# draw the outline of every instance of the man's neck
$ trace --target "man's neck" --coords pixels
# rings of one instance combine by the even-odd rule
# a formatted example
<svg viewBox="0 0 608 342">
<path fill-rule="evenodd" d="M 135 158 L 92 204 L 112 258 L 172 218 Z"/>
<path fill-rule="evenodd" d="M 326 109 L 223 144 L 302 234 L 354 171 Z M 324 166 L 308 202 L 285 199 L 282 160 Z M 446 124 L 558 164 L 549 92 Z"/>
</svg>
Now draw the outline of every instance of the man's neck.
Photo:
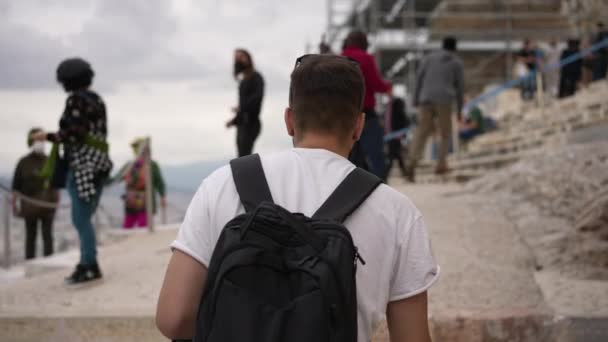
<svg viewBox="0 0 608 342">
<path fill-rule="evenodd" d="M 347 144 L 340 142 L 337 138 L 332 136 L 316 135 L 307 134 L 306 136 L 298 140 L 294 145 L 298 148 L 323 149 L 327 150 L 342 156 L 347 159 L 352 148 L 352 147 Z"/>
</svg>

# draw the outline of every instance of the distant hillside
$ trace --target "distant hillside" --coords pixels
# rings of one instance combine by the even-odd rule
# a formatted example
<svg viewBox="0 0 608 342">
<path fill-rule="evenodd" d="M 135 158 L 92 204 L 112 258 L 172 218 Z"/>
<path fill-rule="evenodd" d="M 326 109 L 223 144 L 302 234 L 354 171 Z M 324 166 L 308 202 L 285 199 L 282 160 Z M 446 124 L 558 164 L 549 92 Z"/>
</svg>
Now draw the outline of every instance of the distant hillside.
<svg viewBox="0 0 608 342">
<path fill-rule="evenodd" d="M 4 186 L 11 187 L 11 180 L 8 176 L 0 175 L 0 184 Z"/>
<path fill-rule="evenodd" d="M 179 165 L 168 165 L 170 166 L 161 165 L 163 176 L 167 185 L 168 190 L 171 192 L 175 191 L 191 193 L 196 191 L 204 178 L 206 177 L 218 168 L 228 163 L 228 161 L 220 160 L 216 160 L 214 161 L 201 161 Z M 0 175 L 0 184 L 10 187 L 11 181 L 10 177 L 6 175 Z M 109 193 L 118 192 L 122 191 L 122 186 L 113 186 L 104 190 Z"/>
<path fill-rule="evenodd" d="M 194 192 L 201 184 L 202 180 L 218 168 L 228 163 L 228 161 L 220 160 L 214 161 L 201 161 L 180 165 L 163 166 L 161 165 L 164 178 L 170 191 L 173 190 L 189 192 Z"/>
</svg>

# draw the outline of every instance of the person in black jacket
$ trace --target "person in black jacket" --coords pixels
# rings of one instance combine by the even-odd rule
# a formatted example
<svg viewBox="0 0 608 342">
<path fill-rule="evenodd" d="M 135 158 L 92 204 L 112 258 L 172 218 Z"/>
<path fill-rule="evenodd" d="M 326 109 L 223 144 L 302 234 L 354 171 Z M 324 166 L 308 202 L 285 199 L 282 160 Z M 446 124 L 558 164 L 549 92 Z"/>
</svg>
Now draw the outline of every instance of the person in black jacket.
<svg viewBox="0 0 608 342">
<path fill-rule="evenodd" d="M 239 157 L 251 154 L 255 141 L 259 135 L 261 130 L 260 114 L 264 95 L 264 80 L 262 76 L 254 67 L 253 60 L 249 52 L 243 49 L 238 49 L 235 51 L 234 74 L 235 79 L 240 79 L 239 90 L 239 106 L 232 109 L 236 116 L 226 123 L 227 127 L 237 126 L 237 148 Z"/>
<path fill-rule="evenodd" d="M 579 59 L 571 63 L 562 66 L 560 76 L 559 98 L 561 98 L 573 95 L 576 91 L 579 82 L 580 82 L 582 74 L 582 60 Z M 576 39 L 569 39 L 567 48 L 562 53 L 560 60 L 562 60 L 580 52 L 580 41 Z"/>
<path fill-rule="evenodd" d="M 402 98 L 395 98 L 392 102 L 392 106 L 390 115 L 390 119 L 385 130 L 389 133 L 401 130 L 410 126 L 410 122 L 406 114 L 405 103 Z M 406 168 L 402 156 L 402 146 L 401 141 L 404 136 L 401 136 L 396 138 L 392 139 L 387 142 L 388 150 L 388 162 L 384 179 L 387 179 L 394 160 L 397 161 L 403 175 L 405 176 L 406 172 Z"/>
</svg>

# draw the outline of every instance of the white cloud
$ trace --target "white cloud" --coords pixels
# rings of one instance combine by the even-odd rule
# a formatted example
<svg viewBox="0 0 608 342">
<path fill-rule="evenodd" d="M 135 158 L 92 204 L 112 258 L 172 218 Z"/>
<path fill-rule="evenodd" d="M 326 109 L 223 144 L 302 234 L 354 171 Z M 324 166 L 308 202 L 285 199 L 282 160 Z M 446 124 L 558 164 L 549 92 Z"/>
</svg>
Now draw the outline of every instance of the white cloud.
<svg viewBox="0 0 608 342">
<path fill-rule="evenodd" d="M 307 42 L 316 43 L 324 27 L 325 1 L 267 0 L 188 0 L 114 0 L 62 1 L 22 0 L 0 6 L 0 103 L 4 104 L 0 117 L 0 128 L 4 146 L 0 151 L 0 173 L 10 172 L 17 158 L 25 152 L 24 136 L 33 124 L 55 130 L 66 97 L 53 79 L 57 63 L 66 56 L 80 55 L 90 60 L 96 72 L 95 88 L 99 90 L 108 107 L 112 156 L 119 164 L 131 156 L 128 144 L 135 136 L 150 134 L 153 138 L 155 156 L 162 163 L 174 164 L 203 159 L 227 159 L 235 154 L 234 131 L 227 131 L 223 125 L 230 115 L 229 108 L 236 103 L 236 83 L 231 77 L 232 54 L 235 47 L 246 47 L 253 53 L 256 65 L 265 77 L 267 86 L 262 115 L 263 131 L 257 146 L 259 151 L 272 151 L 292 144 L 283 129 L 283 109 L 286 104 L 289 75 L 296 57 L 303 53 Z"/>
</svg>

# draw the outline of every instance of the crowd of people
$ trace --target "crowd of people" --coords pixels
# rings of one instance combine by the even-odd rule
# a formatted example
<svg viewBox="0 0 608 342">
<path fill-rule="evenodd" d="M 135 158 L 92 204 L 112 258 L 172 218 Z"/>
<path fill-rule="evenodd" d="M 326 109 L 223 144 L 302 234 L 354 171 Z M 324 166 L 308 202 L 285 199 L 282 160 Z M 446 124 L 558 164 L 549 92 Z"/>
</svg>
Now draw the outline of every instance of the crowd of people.
<svg viewBox="0 0 608 342">
<path fill-rule="evenodd" d="M 517 54 L 514 69 L 514 77 L 521 77 L 543 71 L 544 88 L 553 96 L 560 98 L 571 96 L 579 89 L 587 87 L 592 82 L 606 78 L 608 67 L 608 47 L 604 46 L 597 49 L 593 52 L 583 52 L 597 44 L 604 42 L 608 37 L 608 31 L 602 22 L 596 25 L 595 31 L 587 37 L 567 39 L 563 50 L 557 40 L 552 40 L 544 46 L 526 38 L 522 44 L 522 48 Z M 537 90 L 536 77 L 525 77 L 520 86 L 523 100 L 533 100 Z M 582 52 L 583 57 L 554 69 L 560 62 Z"/>
<path fill-rule="evenodd" d="M 417 125 L 405 159 L 402 154 L 402 133 L 384 142 L 384 136 L 410 127 L 405 99 L 393 97 L 393 85 L 382 77 L 364 32 L 354 31 L 347 36 L 340 54 L 332 54 L 328 46 L 321 45 L 322 53 L 298 58 L 291 76 L 288 106 L 283 114 L 287 131 L 295 148 L 275 154 L 251 155 L 262 128 L 260 116 L 264 95 L 264 77 L 255 69 L 252 55 L 246 49 L 235 50 L 233 76 L 238 82 L 239 101 L 225 127 L 236 127 L 237 160 L 206 177 L 193 199 L 177 236 L 158 303 L 157 326 L 167 336 L 175 339 L 208 336 L 210 330 L 198 330 L 210 309 L 205 299 L 242 305 L 244 314 L 234 316 L 248 324 L 266 324 L 258 319 L 260 304 L 248 298 L 250 291 L 277 290 L 272 302 L 277 305 L 289 304 L 300 291 L 306 296 L 319 287 L 323 291 L 343 290 L 363 303 L 359 308 L 346 305 L 343 292 L 336 295 L 344 300 L 329 305 L 334 319 L 343 323 L 334 325 L 321 324 L 310 330 L 310 340 L 324 339 L 328 329 L 337 329 L 342 334 L 368 341 L 380 317 L 387 315 L 392 340 L 428 341 L 426 290 L 437 280 L 439 269 L 431 250 L 427 230 L 420 213 L 404 195 L 383 184 L 395 160 L 405 178 L 415 182 L 415 170 L 430 134 L 439 133 L 436 174 L 449 173 L 447 157 L 452 141 L 453 115 L 458 119 L 460 140 L 468 141 L 486 130 L 483 114 L 475 105 L 462 114 L 470 95 L 465 95 L 463 62 L 457 53 L 457 39 L 447 36 L 440 49 L 423 57 L 410 103 L 417 108 Z M 57 189 L 67 188 L 72 208 L 72 220 L 80 239 L 80 260 L 65 282 L 75 286 L 102 278 L 92 217 L 97 208 L 104 186 L 113 182 L 125 182 L 125 228 L 147 225 L 146 208 L 151 205 L 156 211 L 156 199 L 147 204 L 145 159 L 151 161 L 152 189 L 160 195 L 161 206 L 166 206 L 166 190 L 158 164 L 152 160 L 150 147 L 140 138 L 132 143 L 135 157 L 112 178 L 105 102 L 91 88 L 94 72 L 89 63 L 77 57 L 60 62 L 56 78 L 68 94 L 58 129 L 50 133 L 36 127 L 28 133 L 27 142 L 32 152 L 19 161 L 13 180 L 14 193 L 53 203 L 59 202 Z M 588 81 L 606 77 L 606 49 L 562 67 L 558 88 L 555 78 L 546 77 L 558 96 L 566 96 Z M 19 207 L 16 194 L 14 202 L 26 224 L 26 257 L 34 257 L 37 226 L 41 222 L 45 256 L 53 253 L 52 228 L 53 208 L 33 208 L 24 199 Z M 579 42 L 570 41 L 566 50 L 557 58 L 555 42 L 545 54 L 532 41 L 526 41 L 518 56 L 517 67 L 526 72 L 541 70 L 544 63 L 562 59 L 579 51 Z M 363 260 L 360 250 L 369 266 L 356 274 L 357 287 L 343 287 L 355 277 L 334 283 L 346 276 L 343 272 L 330 277 L 329 258 L 338 262 Z M 244 331 L 259 335 L 268 327 L 270 335 L 288 331 L 269 324 L 266 328 L 237 330 L 216 325 L 210 326 L 219 339 L 235 340 Z M 304 321 L 327 300 L 335 298 L 314 295 L 292 310 L 298 314 L 297 322 Z M 312 228 L 321 223 L 329 235 L 344 234 L 343 222 L 352 236 L 331 245 L 341 252 L 324 252 L 324 238 Z M 223 282 L 225 256 L 233 268 L 264 264 L 265 270 L 254 274 L 243 271 Z M 383 121 L 377 111 L 376 94 L 385 94 L 389 100 Z M 536 87 L 532 78 L 522 85 L 522 97 L 533 98 Z M 271 225 L 293 230 L 293 235 L 279 234 Z M 226 251 L 253 247 L 234 258 Z M 593 42 L 604 40 L 606 33 L 600 26 Z M 53 143 L 50 155 L 44 155 L 44 142 Z M 235 229 L 241 229 L 236 240 L 226 237 Z M 215 292 L 219 285 L 228 292 Z M 304 273 L 292 278 L 289 272 Z M 208 279 L 214 286 L 205 287 Z M 202 299 L 201 315 L 197 316 Z"/>
<path fill-rule="evenodd" d="M 92 217 L 98 206 L 104 186 L 120 182 L 125 184 L 123 228 L 147 227 L 145 183 L 146 173 L 144 166 L 146 155 L 150 156 L 153 197 L 152 205 L 154 214 L 157 208 L 156 193 L 160 196 L 160 207 L 166 207 L 166 190 L 160 167 L 152 158 L 149 146 L 142 153 L 143 139 L 138 139 L 131 144 L 135 157 L 111 177 L 112 164 L 107 137 L 106 107 L 101 97 L 91 89 L 94 71 L 88 62 L 80 58 L 72 58 L 64 61 L 57 67 L 57 80 L 68 94 L 64 111 L 60 118 L 58 131 L 46 132 L 39 128 L 31 129 L 27 139 L 32 151 L 18 163 L 13 179 L 15 214 L 26 219 L 26 258 L 35 257 L 37 225 L 41 223 L 45 257 L 53 253 L 52 224 L 55 211 L 52 207 L 39 208 L 27 199 L 18 200 L 19 195 L 52 204 L 58 204 L 58 189 L 66 188 L 71 201 L 73 223 L 79 235 L 81 258 L 74 271 L 65 281 L 69 284 L 77 284 L 101 278 L 102 274 L 97 259 L 97 246 Z M 393 161 L 397 161 L 403 175 L 413 180 L 413 171 L 433 121 L 437 115 L 442 140 L 438 172 L 447 172 L 445 157 L 447 153 L 446 141 L 451 125 L 449 108 L 454 100 L 462 107 L 462 64 L 454 53 L 456 40 L 447 39 L 441 52 L 428 57 L 420 73 L 415 103 L 426 109 L 421 111 L 418 128 L 409 160 L 403 160 L 402 135 L 395 136 L 385 144 L 383 135 L 409 127 L 410 123 L 404 98 L 392 98 L 392 84 L 382 78 L 373 56 L 367 52 L 368 44 L 366 33 L 354 31 L 346 38 L 342 54 L 362 71 L 365 88 L 362 104 L 365 119 L 360 138 L 356 141 L 348 159 L 386 181 Z M 227 128 L 236 127 L 236 144 L 238 157 L 251 154 L 261 130 L 260 114 L 264 95 L 264 79 L 254 66 L 252 55 L 246 49 L 235 49 L 233 77 L 238 81 L 239 102 L 233 109 L 234 117 L 226 123 Z M 391 98 L 383 123 L 376 111 L 376 94 L 386 94 Z M 453 59 L 447 70 L 439 71 L 445 57 Z M 45 141 L 53 145 L 49 156 L 45 155 Z M 445 72 L 451 75 L 452 79 L 442 79 Z"/>
<path fill-rule="evenodd" d="M 149 146 L 142 151 L 142 138 L 132 144 L 135 154 L 135 160 L 127 164 L 110 180 L 110 174 L 113 164 L 109 156 L 109 144 L 107 140 L 107 128 L 106 107 L 100 95 L 90 89 L 95 72 L 88 62 L 80 58 L 72 58 L 62 61 L 57 69 L 57 80 L 68 94 L 64 111 L 60 118 L 58 131 L 46 132 L 40 128 L 32 128 L 26 137 L 30 152 L 17 163 L 13 177 L 13 214 L 24 219 L 26 228 L 25 249 L 26 260 L 36 256 L 36 239 L 39 225 L 42 232 L 44 257 L 53 254 L 53 222 L 59 198 L 59 189 L 66 188 L 70 198 L 72 222 L 78 234 L 80 243 L 80 259 L 74 270 L 65 280 L 67 285 L 76 285 L 103 278 L 97 258 L 97 242 L 92 218 L 99 204 L 104 187 L 115 181 L 125 181 L 124 203 L 125 211 L 124 228 L 147 226 L 144 159 L 150 154 Z M 161 197 L 161 207 L 166 205 L 164 182 L 158 164 L 152 161 L 151 166 L 153 188 Z M 52 146 L 49 156 L 45 152 L 45 142 L 50 142 Z M 156 210 L 156 199 L 153 195 L 153 205 Z"/>
</svg>

